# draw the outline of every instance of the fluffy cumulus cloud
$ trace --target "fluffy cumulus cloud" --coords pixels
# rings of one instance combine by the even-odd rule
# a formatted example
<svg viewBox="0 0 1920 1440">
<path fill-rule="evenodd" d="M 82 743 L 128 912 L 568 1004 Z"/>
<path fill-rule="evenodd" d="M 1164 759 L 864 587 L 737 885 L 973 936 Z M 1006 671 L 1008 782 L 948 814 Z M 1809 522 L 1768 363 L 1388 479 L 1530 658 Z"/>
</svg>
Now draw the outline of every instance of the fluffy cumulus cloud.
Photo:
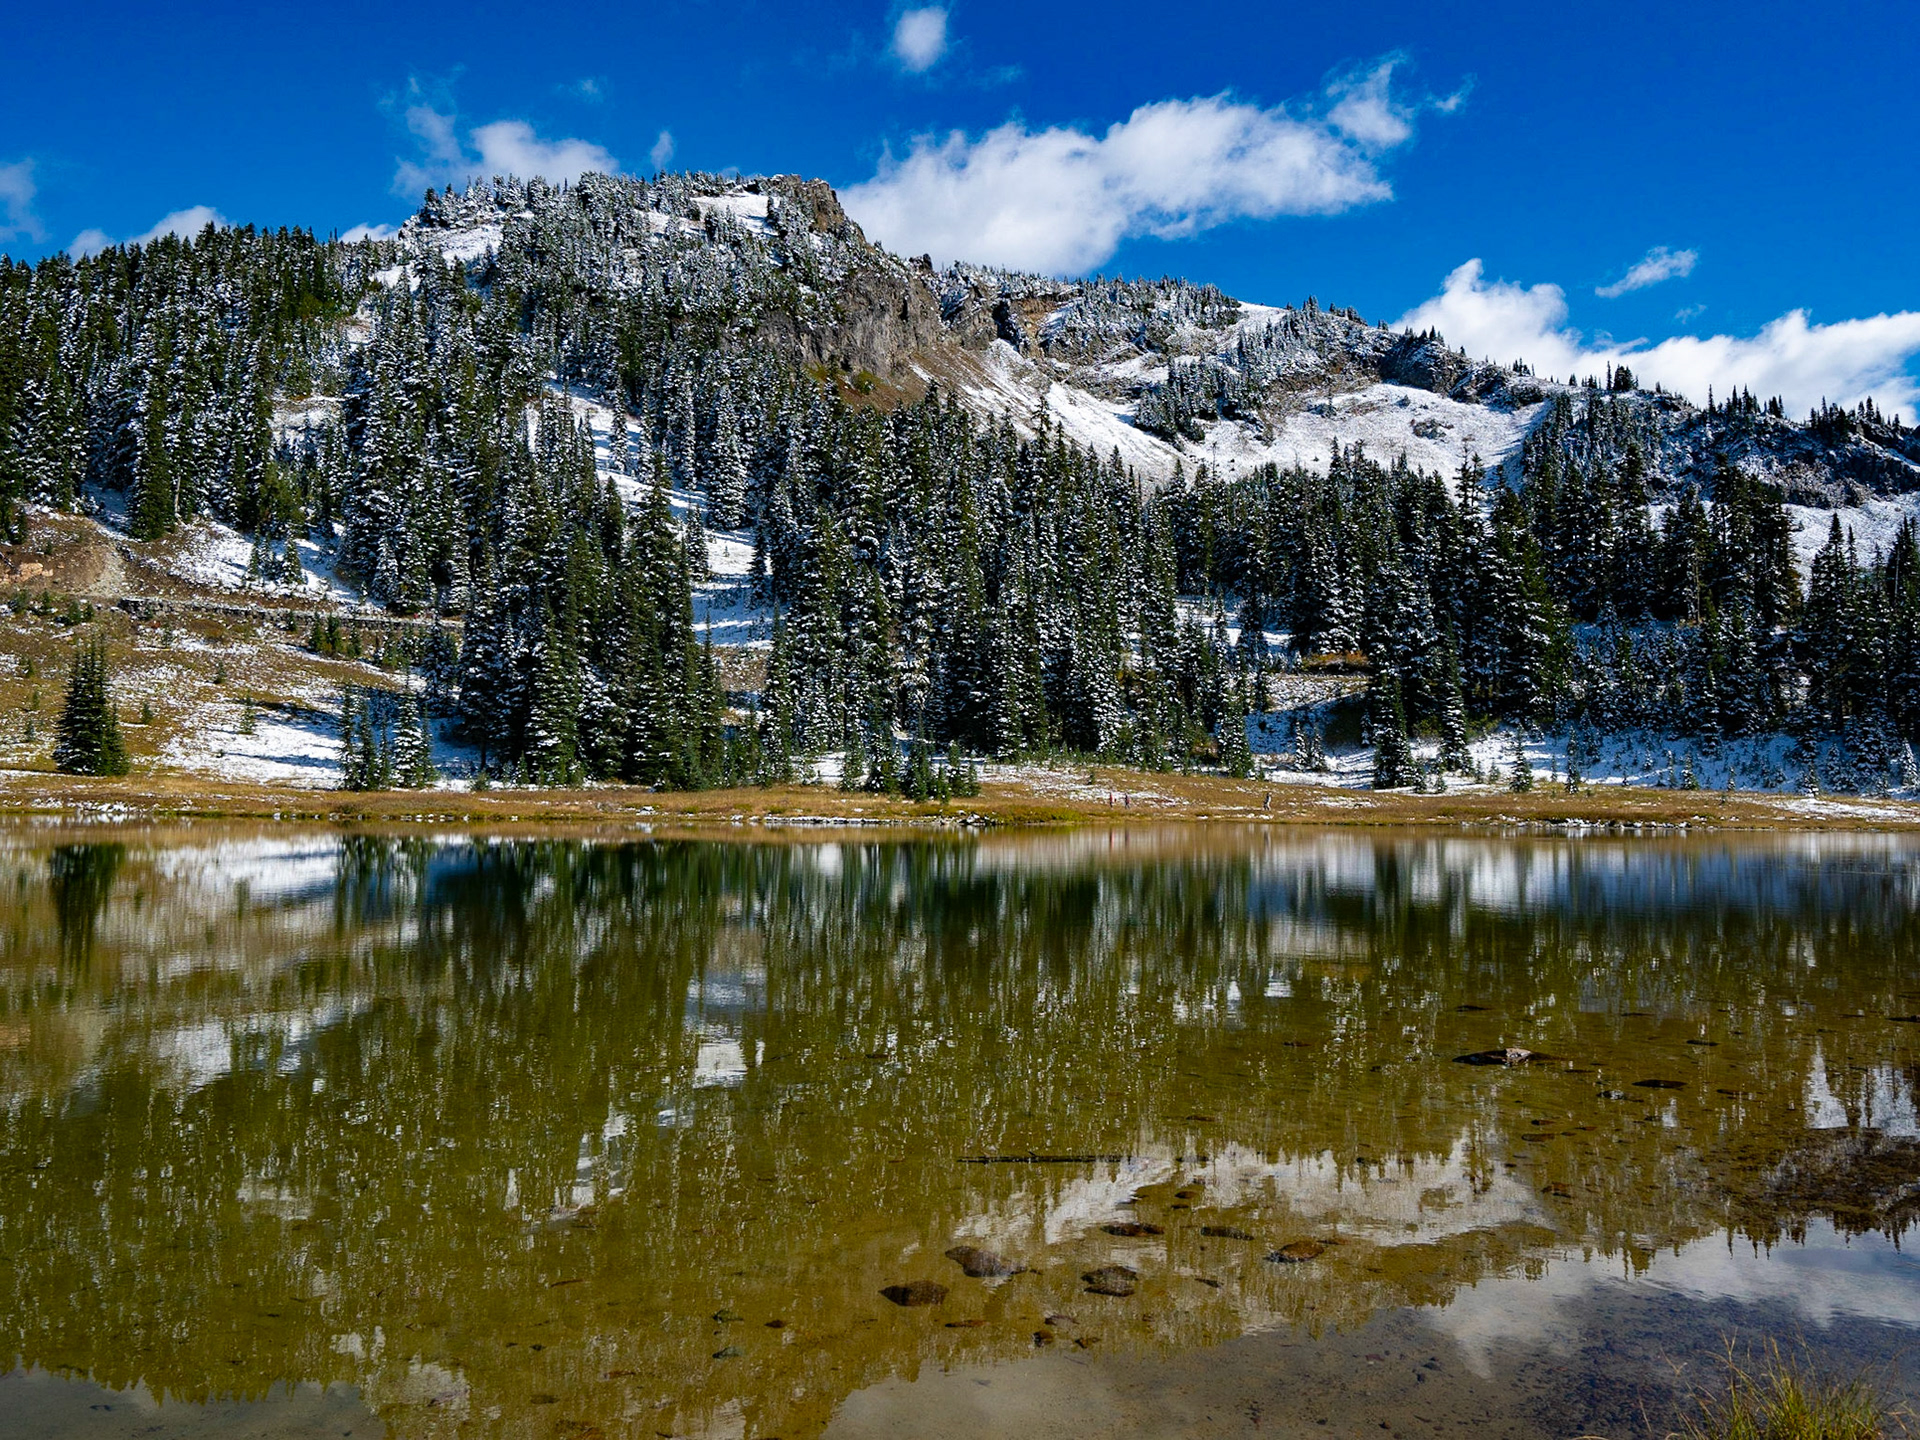
<svg viewBox="0 0 1920 1440">
<path fill-rule="evenodd" d="M 670 131 L 662 128 L 649 153 L 649 159 L 655 171 L 663 171 L 675 154 L 675 141 Z"/>
<path fill-rule="evenodd" d="M 229 223 L 219 211 L 209 205 L 196 205 L 169 213 L 144 232 L 119 241 L 99 228 L 89 228 L 80 232 L 67 247 L 74 256 L 88 256 L 96 254 L 114 244 L 144 245 L 169 235 L 191 240 L 209 225 L 223 226 Z"/>
<path fill-rule="evenodd" d="M 20 239 L 38 242 L 44 238 L 44 229 L 34 209 L 34 201 L 37 193 L 34 178 L 34 163 L 30 158 L 0 166 L 0 243 Z"/>
<path fill-rule="evenodd" d="M 540 176 L 552 182 L 573 181 L 586 172 L 618 173 L 618 162 L 604 147 L 576 138 L 545 140 L 524 120 L 504 119 L 471 128 L 462 140 L 455 115 L 422 103 L 407 107 L 404 121 L 420 146 L 418 158 L 399 160 L 393 183 L 394 192 L 412 198 L 424 190 L 494 175 Z"/>
<path fill-rule="evenodd" d="M 1066 126 L 1033 131 L 1014 121 L 974 138 L 961 133 L 917 137 L 905 159 L 887 157 L 873 178 L 846 191 L 843 200 L 868 233 L 897 251 L 1071 274 L 1099 264 L 1130 236 L 1181 238 L 1230 221 L 1339 212 L 1391 198 L 1379 159 L 1411 138 L 1418 108 L 1393 95 L 1391 61 L 1333 83 L 1310 104 L 1264 108 L 1220 96 L 1149 103 L 1097 136 Z"/>
<path fill-rule="evenodd" d="M 398 227 L 387 223 L 371 224 L 362 223 L 352 226 L 338 237 L 345 243 L 356 243 L 366 240 L 388 240 L 398 233 Z"/>
<path fill-rule="evenodd" d="M 911 73 L 923 73 L 936 64 L 946 52 L 948 44 L 947 30 L 948 16 L 945 7 L 932 6 L 906 10 L 900 14 L 895 24 L 891 47 L 893 55 L 902 68 Z"/>
<path fill-rule="evenodd" d="M 1768 323 L 1753 335 L 1676 336 L 1655 343 L 1643 340 L 1624 343 L 1591 340 L 1570 325 L 1564 291 L 1556 284 L 1521 285 L 1487 278 L 1477 258 L 1455 268 L 1438 294 L 1402 317 L 1396 326 L 1435 330 L 1469 355 L 1507 362 L 1523 358 L 1537 373 L 1559 377 L 1597 375 L 1609 364 L 1627 364 L 1642 385 L 1658 384 L 1700 402 L 1711 386 L 1720 396 L 1744 388 L 1760 397 L 1781 396 L 1790 413 L 1803 413 L 1824 400 L 1851 405 L 1871 394 L 1882 408 L 1915 416 L 1920 390 L 1911 369 L 1920 352 L 1920 312 L 1901 312 L 1823 324 L 1812 323 L 1804 310 L 1792 311 Z"/>
<path fill-rule="evenodd" d="M 1683 278 L 1691 274 L 1697 262 L 1697 252 L 1691 249 L 1672 250 L 1664 246 L 1655 246 L 1617 281 L 1596 289 L 1595 293 L 1604 298 L 1613 298 L 1676 278 Z"/>
<path fill-rule="evenodd" d="M 223 226 L 229 223 L 223 215 L 211 206 L 197 205 L 167 214 L 149 229 L 131 240 L 132 244 L 145 244 L 168 235 L 184 238 L 193 238 L 209 225 Z"/>
</svg>

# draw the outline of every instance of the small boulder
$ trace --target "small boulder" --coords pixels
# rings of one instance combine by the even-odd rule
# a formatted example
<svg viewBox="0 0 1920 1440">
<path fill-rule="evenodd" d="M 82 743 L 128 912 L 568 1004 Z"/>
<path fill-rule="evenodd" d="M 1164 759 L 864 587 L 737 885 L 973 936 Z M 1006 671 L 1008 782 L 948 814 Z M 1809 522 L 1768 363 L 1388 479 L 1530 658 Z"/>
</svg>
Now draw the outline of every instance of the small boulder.
<svg viewBox="0 0 1920 1440">
<path fill-rule="evenodd" d="M 944 1252 L 945 1256 L 958 1264 L 966 1275 L 972 1278 L 995 1278 L 1025 1273 L 1026 1267 L 1015 1264 L 986 1249 L 969 1245 L 955 1245 Z"/>
<path fill-rule="evenodd" d="M 1554 1061 L 1557 1057 L 1520 1047 L 1505 1047 L 1466 1054 L 1456 1057 L 1456 1063 L 1478 1066 L 1495 1066 L 1514 1067 Z"/>
<path fill-rule="evenodd" d="M 1301 1240 L 1288 1243 L 1266 1256 L 1267 1261 L 1284 1264 L 1298 1264 L 1313 1260 L 1322 1254 L 1327 1247 L 1324 1243 L 1312 1240 Z"/>
<path fill-rule="evenodd" d="M 1108 1265 L 1086 1272 L 1081 1277 L 1086 1286 L 1086 1293 L 1124 1298 L 1133 1296 L 1137 1287 L 1138 1273 L 1129 1267 L 1120 1265 Z"/>
<path fill-rule="evenodd" d="M 916 1280 L 901 1284 L 891 1285 L 882 1289 L 880 1294 L 897 1305 L 904 1307 L 928 1306 L 942 1303 L 949 1293 L 945 1287 L 929 1280 Z"/>
</svg>

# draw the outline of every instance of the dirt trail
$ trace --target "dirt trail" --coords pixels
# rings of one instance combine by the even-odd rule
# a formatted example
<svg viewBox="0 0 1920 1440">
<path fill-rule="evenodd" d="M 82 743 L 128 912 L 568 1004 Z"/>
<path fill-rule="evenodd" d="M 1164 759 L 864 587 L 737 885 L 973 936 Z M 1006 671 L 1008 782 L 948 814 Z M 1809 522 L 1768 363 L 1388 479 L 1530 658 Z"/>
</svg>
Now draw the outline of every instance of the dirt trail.
<svg viewBox="0 0 1920 1440">
<path fill-rule="evenodd" d="M 125 566 L 118 544 L 108 541 L 97 550 L 100 563 L 96 572 L 80 592 L 92 599 L 116 601 L 128 595 L 128 584 Z"/>
</svg>

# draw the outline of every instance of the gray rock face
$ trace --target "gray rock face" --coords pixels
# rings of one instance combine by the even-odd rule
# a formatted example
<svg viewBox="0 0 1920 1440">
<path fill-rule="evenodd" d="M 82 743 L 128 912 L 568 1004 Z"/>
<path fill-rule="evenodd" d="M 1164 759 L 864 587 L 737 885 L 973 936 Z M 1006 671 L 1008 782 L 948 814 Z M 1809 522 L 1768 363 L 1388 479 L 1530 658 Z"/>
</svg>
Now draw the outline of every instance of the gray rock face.
<svg viewBox="0 0 1920 1440">
<path fill-rule="evenodd" d="M 764 192 L 781 197 L 811 216 L 812 233 L 831 238 L 845 248 L 846 273 L 839 278 L 831 298 L 832 319 L 823 321 L 778 311 L 762 315 L 757 328 L 762 338 L 800 362 L 846 372 L 865 371 L 889 380 L 902 374 L 911 358 L 945 339 L 939 300 L 932 287 L 931 262 L 908 263 L 869 243 L 825 180 L 803 180 L 796 176 L 774 176 L 757 183 Z"/>
<path fill-rule="evenodd" d="M 833 300 L 833 319 L 813 322 L 779 310 L 763 315 L 756 329 L 761 338 L 802 363 L 848 372 L 866 371 L 886 379 L 902 375 L 912 358 L 945 339 L 936 297 L 926 280 L 902 264 L 874 251 L 874 263 L 858 263 L 843 279 Z"/>
<path fill-rule="evenodd" d="M 806 180 L 797 175 L 775 175 L 755 182 L 750 189 L 789 200 L 810 214 L 813 231 L 864 247 L 868 243 L 858 225 L 848 217 L 831 186 L 822 179 Z"/>
</svg>

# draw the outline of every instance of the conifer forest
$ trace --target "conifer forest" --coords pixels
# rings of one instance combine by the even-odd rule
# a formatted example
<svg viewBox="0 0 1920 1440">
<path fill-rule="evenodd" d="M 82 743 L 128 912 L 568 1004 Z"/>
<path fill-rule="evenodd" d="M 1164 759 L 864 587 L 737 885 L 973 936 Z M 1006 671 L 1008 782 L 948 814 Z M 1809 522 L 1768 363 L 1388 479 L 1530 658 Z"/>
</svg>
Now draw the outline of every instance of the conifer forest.
<svg viewBox="0 0 1920 1440">
<path fill-rule="evenodd" d="M 378 612 L 428 622 L 407 632 L 418 695 L 340 697 L 350 784 L 425 783 L 432 726 L 474 748 L 482 775 L 550 786 L 605 780 L 687 789 L 788 778 L 808 755 L 843 753 L 848 783 L 897 790 L 963 784 L 970 758 L 1070 753 L 1148 768 L 1199 766 L 1248 773 L 1248 716 L 1277 714 L 1292 677 L 1364 676 L 1358 725 L 1383 788 L 1474 769 L 1467 741 L 1494 728 L 1565 732 L 1568 774 L 1605 735 L 1652 731 L 1702 744 L 1773 733 L 1794 736 L 1793 764 L 1750 783 L 1873 790 L 1920 782 L 1920 536 L 1911 520 L 1870 547 L 1835 519 L 1809 562 L 1796 558 L 1791 507 L 1902 493 L 1920 484 L 1920 432 L 1868 405 L 1789 416 L 1778 401 L 1737 391 L 1701 405 L 1638 386 L 1629 371 L 1547 378 L 1309 302 L 1252 319 L 1218 290 L 1181 281 L 1059 280 L 895 257 L 868 243 L 820 182 L 693 175 L 493 183 L 434 193 L 395 239 L 347 241 L 243 226 L 0 267 L 0 524 L 16 539 L 33 509 L 104 515 L 139 542 L 213 520 L 249 538 L 263 586 L 301 577 L 300 542 L 315 542 Z M 1360 384 L 1400 386 L 1518 421 L 1513 452 L 1437 465 L 1350 434 L 1317 465 L 1216 456 L 1219 434 L 1261 437 Z M 738 544 L 769 630 L 744 669 L 696 618 L 716 536 Z M 975 380 L 995 363 L 1072 379 L 1076 410 L 1044 383 L 1018 407 Z M 1326 710 L 1285 717 L 1302 770 L 1325 742 Z M 1149 379 L 1124 388 L 1114 364 L 1145 356 Z M 1120 439 L 1084 419 L 1099 397 Z"/>
</svg>

